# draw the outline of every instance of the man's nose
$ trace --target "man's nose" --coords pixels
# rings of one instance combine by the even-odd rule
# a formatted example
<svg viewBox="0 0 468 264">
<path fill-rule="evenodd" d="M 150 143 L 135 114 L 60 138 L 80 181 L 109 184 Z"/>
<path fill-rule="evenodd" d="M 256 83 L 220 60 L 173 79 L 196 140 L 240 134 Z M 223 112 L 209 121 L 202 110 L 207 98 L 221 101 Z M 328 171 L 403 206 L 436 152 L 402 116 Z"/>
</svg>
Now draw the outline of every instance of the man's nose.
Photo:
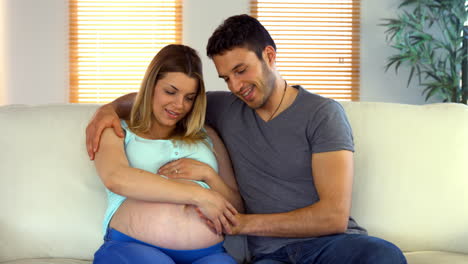
<svg viewBox="0 0 468 264">
<path fill-rule="evenodd" d="M 240 92 L 240 91 L 242 87 L 242 82 L 239 80 L 235 78 L 232 78 L 230 81 L 230 89 L 233 93 L 237 93 Z"/>
</svg>

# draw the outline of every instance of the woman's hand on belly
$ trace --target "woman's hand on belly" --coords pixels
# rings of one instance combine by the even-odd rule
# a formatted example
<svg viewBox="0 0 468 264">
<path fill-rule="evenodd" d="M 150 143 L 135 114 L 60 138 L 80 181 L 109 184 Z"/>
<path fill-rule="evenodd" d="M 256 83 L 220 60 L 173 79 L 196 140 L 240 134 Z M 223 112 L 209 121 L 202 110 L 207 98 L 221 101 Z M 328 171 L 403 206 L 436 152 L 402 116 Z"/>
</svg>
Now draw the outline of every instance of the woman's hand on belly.
<svg viewBox="0 0 468 264">
<path fill-rule="evenodd" d="M 238 212 L 222 195 L 215 191 L 210 190 L 206 190 L 202 196 L 196 197 L 198 210 L 203 214 L 203 218 L 207 218 L 211 222 L 215 232 L 220 235 L 222 234 L 223 228 L 229 233 L 231 225 L 235 226 L 239 223 L 235 216 Z"/>
<path fill-rule="evenodd" d="M 180 179 L 191 180 L 204 181 L 212 175 L 216 175 L 216 171 L 212 167 L 207 164 L 194 159 L 188 158 L 183 158 L 168 163 L 163 166 L 159 169 L 157 173 L 168 177 L 172 179 Z"/>
<path fill-rule="evenodd" d="M 237 188 L 237 184 L 235 180 L 231 165 L 228 156 L 226 156 L 221 155 L 223 159 L 219 160 L 220 164 L 220 173 L 219 175 L 212 167 L 207 164 L 191 158 L 183 158 L 167 163 L 158 170 L 158 174 L 164 175 L 171 179 L 180 179 L 202 181 L 206 183 L 214 190 L 223 195 L 233 206 L 239 210 L 243 210 L 243 203 Z M 227 154 L 226 150 L 219 149 L 220 152 L 224 152 Z"/>
<path fill-rule="evenodd" d="M 223 227 L 229 234 L 231 226 L 236 226 L 238 223 L 238 219 L 234 216 L 238 213 L 234 206 L 222 195 L 216 191 L 212 190 L 205 189 L 201 189 L 198 196 L 194 197 L 195 204 L 198 208 L 198 210 L 202 215 L 202 219 L 208 219 L 212 223 L 207 227 L 213 227 L 214 231 L 219 235 L 221 235 L 223 231 Z M 198 185 L 198 184 L 186 179 L 170 179 L 174 181 L 183 182 L 187 184 Z"/>
</svg>

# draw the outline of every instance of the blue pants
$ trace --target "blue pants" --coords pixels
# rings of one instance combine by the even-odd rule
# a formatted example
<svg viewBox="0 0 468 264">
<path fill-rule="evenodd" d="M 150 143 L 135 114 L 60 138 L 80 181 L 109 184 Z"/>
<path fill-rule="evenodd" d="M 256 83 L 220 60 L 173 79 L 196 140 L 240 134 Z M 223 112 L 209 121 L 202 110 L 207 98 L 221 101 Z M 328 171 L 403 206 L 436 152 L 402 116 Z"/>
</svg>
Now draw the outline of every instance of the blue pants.
<svg viewBox="0 0 468 264">
<path fill-rule="evenodd" d="M 406 260 L 400 249 L 393 244 L 384 240 L 374 237 L 364 235 L 352 234 L 339 234 L 337 235 L 325 236 L 314 239 L 294 243 L 287 245 L 272 253 L 259 255 L 254 258 L 254 264 L 281 264 L 285 263 L 304 264 L 345 264 L 407 264 Z"/>
<path fill-rule="evenodd" d="M 135 239 L 114 229 L 108 229 L 104 238 L 104 243 L 95 254 L 93 264 L 144 264 L 148 263 L 155 264 L 205 264 L 209 263 L 232 264 L 236 264 L 236 261 L 226 253 L 222 242 L 207 248 L 192 250 L 175 250 L 158 247 Z"/>
</svg>

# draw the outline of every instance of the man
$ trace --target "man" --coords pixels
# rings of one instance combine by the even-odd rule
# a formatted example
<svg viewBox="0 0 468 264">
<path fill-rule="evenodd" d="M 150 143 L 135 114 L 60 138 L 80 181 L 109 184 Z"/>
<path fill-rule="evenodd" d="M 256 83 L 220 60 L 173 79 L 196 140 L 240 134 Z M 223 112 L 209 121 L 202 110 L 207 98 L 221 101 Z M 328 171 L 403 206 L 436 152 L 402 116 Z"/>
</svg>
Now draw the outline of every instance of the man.
<svg viewBox="0 0 468 264">
<path fill-rule="evenodd" d="M 208 94 L 207 123 L 217 130 L 229 150 L 240 191 L 245 203 L 246 214 L 238 214 L 239 225 L 230 226 L 230 234 L 248 234 L 249 249 L 256 263 L 406 263 L 404 256 L 396 246 L 384 240 L 366 235 L 366 231 L 358 225 L 350 216 L 353 168 L 353 147 L 352 132 L 343 108 L 336 102 L 308 92 L 299 86 L 289 86 L 276 69 L 276 46 L 266 29 L 254 18 L 247 15 L 229 17 L 217 28 L 208 41 L 207 55 L 213 60 L 220 78 L 224 79 L 230 92 L 212 92 Z M 88 127 L 88 150 L 92 156 L 99 139 L 100 130 L 112 122 L 99 122 L 104 115 L 111 119 L 116 119 L 113 105 L 103 107 Z M 120 99 L 113 103 L 119 111 L 125 108 L 126 100 Z"/>
</svg>

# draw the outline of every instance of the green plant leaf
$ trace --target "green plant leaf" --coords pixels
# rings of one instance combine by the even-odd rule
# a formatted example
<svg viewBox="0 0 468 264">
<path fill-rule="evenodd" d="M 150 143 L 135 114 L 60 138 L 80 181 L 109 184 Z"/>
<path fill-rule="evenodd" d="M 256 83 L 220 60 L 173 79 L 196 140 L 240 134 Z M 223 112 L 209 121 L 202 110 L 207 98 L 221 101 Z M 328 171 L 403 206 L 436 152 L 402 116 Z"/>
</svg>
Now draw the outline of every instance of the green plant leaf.
<svg viewBox="0 0 468 264">
<path fill-rule="evenodd" d="M 411 69 L 408 79 L 407 84 L 407 86 L 408 88 L 413 77 L 415 70 L 416 67 L 411 67 Z"/>
<path fill-rule="evenodd" d="M 407 88 L 417 74 L 418 83 L 423 86 L 426 100 L 436 95 L 446 101 L 460 101 L 462 90 L 460 86 L 461 72 L 461 64 L 464 58 L 468 57 L 465 50 L 461 48 L 462 44 L 461 33 L 463 29 L 463 22 L 468 19 L 468 4 L 463 0 L 402 0 L 397 18 L 388 18 L 383 20 L 382 26 L 386 27 L 385 33 L 387 41 L 396 53 L 388 58 L 385 67 L 385 72 L 394 67 L 396 75 L 401 66 L 409 67 L 410 71 L 407 82 Z"/>
</svg>

